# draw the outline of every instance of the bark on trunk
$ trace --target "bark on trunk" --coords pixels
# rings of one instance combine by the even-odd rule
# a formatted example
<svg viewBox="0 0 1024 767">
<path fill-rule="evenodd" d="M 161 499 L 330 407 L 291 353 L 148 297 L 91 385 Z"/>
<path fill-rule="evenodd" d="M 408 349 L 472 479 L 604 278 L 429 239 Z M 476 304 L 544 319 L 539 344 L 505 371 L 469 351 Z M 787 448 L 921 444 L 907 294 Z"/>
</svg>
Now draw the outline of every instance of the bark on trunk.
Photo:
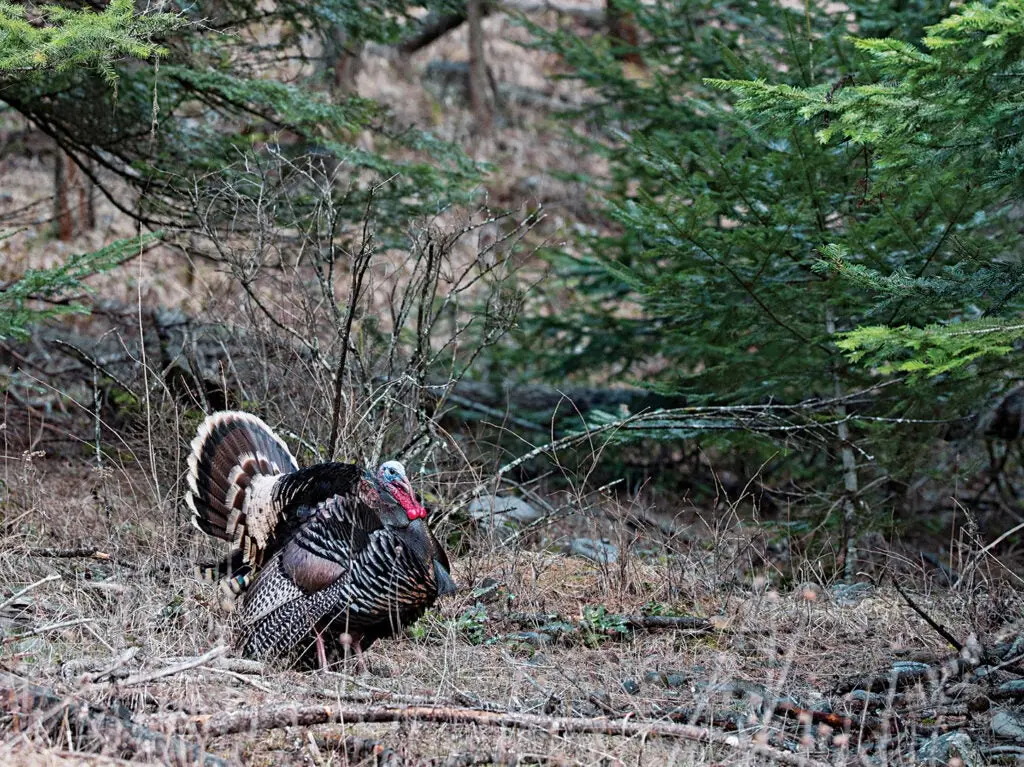
<svg viewBox="0 0 1024 767">
<path fill-rule="evenodd" d="M 486 14 L 484 0 L 470 0 L 467 4 L 467 19 L 469 28 L 470 90 L 472 109 L 475 119 L 475 129 L 478 134 L 489 134 L 493 126 L 493 104 L 491 99 L 484 47 L 484 34 L 482 28 L 482 20 Z"/>
</svg>

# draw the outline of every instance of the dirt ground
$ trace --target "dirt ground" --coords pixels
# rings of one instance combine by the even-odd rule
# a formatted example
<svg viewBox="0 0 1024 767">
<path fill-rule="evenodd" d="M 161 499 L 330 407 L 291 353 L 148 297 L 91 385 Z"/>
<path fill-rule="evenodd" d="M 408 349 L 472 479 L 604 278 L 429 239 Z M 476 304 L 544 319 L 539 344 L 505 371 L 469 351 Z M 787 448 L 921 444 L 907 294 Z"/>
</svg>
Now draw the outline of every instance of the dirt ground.
<svg viewBox="0 0 1024 767">
<path fill-rule="evenodd" d="M 1007 682 L 1020 677 L 985 654 L 1020 637 L 1021 594 L 986 566 L 972 589 L 941 589 L 894 558 L 887 565 L 929 617 L 968 647 L 959 654 L 888 585 L 802 582 L 782 587 L 781 563 L 758 531 L 725 503 L 667 534 L 657 527 L 634 529 L 614 564 L 565 553 L 566 544 L 581 537 L 621 541 L 628 509 L 611 501 L 507 545 L 467 523 L 452 572 L 461 588 L 402 638 L 378 642 L 367 654 L 366 672 L 350 662 L 327 674 L 244 662 L 230 654 L 231 624 L 216 585 L 197 580 L 191 568 L 208 550 L 169 493 L 161 501 L 149 477 L 10 453 L 3 457 L 4 527 L 0 553 L 0 616 L 2 669 L 54 692 L 61 700 L 124 707 L 137 725 L 172 733 L 218 757 L 249 764 L 758 764 L 803 757 L 807 764 L 920 763 L 922 748 L 953 732 L 968 736 L 974 748 L 992 748 L 991 724 Z M 108 764 L 119 755 L 111 741 L 93 758 L 85 735 L 70 727 L 46 728 L 31 719 L 0 743 L 3 763 Z M 337 722 L 282 728 L 332 706 L 336 713 L 397 711 L 398 723 Z M 211 738 L 203 728 L 228 713 L 275 710 L 279 720 L 244 722 L 227 734 Z M 628 723 L 636 729 L 619 735 L 570 731 L 596 723 Z M 699 618 L 686 626 L 639 628 L 645 616 Z M 172 757 L 151 743 L 148 759 L 163 761 Z M 526 716 L 526 725 L 481 717 Z M 672 730 L 679 723 L 693 728 L 686 738 Z M 203 662 L 204 653 L 224 652 Z"/>
</svg>

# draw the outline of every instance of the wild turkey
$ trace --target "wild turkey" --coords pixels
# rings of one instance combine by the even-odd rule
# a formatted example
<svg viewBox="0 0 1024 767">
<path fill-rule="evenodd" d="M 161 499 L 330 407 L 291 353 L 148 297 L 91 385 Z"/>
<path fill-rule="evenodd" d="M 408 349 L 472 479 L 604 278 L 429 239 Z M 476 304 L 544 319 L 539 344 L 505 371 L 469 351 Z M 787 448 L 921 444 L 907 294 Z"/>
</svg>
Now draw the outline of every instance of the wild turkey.
<svg viewBox="0 0 1024 767">
<path fill-rule="evenodd" d="M 358 654 L 378 638 L 390 636 L 416 621 L 438 597 L 455 591 L 446 554 L 426 524 L 427 511 L 416 499 L 401 463 L 388 460 L 374 475 L 352 464 L 330 462 L 299 469 L 286 444 L 259 418 L 245 413 L 227 411 L 211 415 L 200 425 L 188 460 L 187 501 L 195 525 L 206 533 L 233 543 L 232 552 L 221 567 L 227 570 L 232 591 L 244 594 L 239 620 L 242 628 L 237 643 L 244 654 L 265 659 L 295 652 L 307 658 L 313 643 L 322 668 L 327 666 L 324 635 Z"/>
</svg>

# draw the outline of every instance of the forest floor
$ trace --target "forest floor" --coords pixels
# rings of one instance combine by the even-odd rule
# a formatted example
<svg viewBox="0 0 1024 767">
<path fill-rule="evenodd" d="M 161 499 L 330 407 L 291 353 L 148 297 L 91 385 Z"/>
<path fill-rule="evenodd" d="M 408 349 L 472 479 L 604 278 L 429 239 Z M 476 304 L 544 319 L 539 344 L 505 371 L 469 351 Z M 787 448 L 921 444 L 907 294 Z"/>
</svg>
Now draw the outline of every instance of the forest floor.
<svg viewBox="0 0 1024 767">
<path fill-rule="evenodd" d="M 0 539 L 0 617 L 0 686 L 9 697 L 11 673 L 49 691 L 49 721 L 28 716 L 0 742 L 0 761 L 6 764 L 111 764 L 128 752 L 160 763 L 178 753 L 152 733 L 172 733 L 208 755 L 246 764 L 472 765 L 477 764 L 918 764 L 933 752 L 937 763 L 991 764 L 1020 754 L 1000 750 L 991 728 L 1019 681 L 1024 598 L 985 566 L 967 586 L 945 589 L 890 551 L 884 565 L 925 613 L 965 647 L 959 653 L 888 584 L 794 581 L 788 559 L 725 502 L 666 532 L 657 525 L 638 525 L 634 509 L 608 498 L 509 545 L 465 522 L 452 571 L 461 588 L 402 638 L 380 642 L 368 651 L 365 672 L 351 662 L 328 673 L 254 664 L 230 655 L 231 623 L 215 585 L 198 580 L 191 569 L 208 545 L 183 521 L 170 492 L 156 489 L 150 476 L 10 453 L 3 456 L 4 531 Z M 629 541 L 610 563 L 564 553 L 571 540 L 622 540 L 625 528 Z M 125 716 L 149 733 L 119 741 L 95 717 L 99 711 Z M 93 706 L 90 726 L 80 726 L 74 713 L 85 701 Z"/>
</svg>

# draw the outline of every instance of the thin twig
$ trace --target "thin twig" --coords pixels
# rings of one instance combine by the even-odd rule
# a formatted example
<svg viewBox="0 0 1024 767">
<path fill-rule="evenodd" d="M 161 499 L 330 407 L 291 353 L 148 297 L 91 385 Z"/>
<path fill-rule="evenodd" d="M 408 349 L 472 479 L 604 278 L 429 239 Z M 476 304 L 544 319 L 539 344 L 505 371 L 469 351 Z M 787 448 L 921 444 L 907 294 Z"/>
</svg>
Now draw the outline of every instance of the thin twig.
<svg viewBox="0 0 1024 767">
<path fill-rule="evenodd" d="M 0 603 L 0 611 L 1 611 L 15 602 L 23 595 L 42 585 L 56 580 L 60 580 L 62 576 L 58 574 L 51 574 L 15 593 L 4 601 Z"/>
<path fill-rule="evenodd" d="M 229 649 L 225 644 L 214 648 L 204 654 L 176 664 L 144 673 L 131 676 L 118 683 L 123 686 L 128 686 L 146 683 L 204 665 L 226 653 Z"/>
<path fill-rule="evenodd" d="M 920 608 L 899 585 L 898 581 L 894 578 L 892 581 L 895 589 L 903 598 L 907 603 L 922 619 L 959 652 L 963 649 L 963 643 L 958 640 L 946 629 L 939 624 Z"/>
<path fill-rule="evenodd" d="M 250 685 L 262 691 L 269 693 L 274 693 L 273 689 L 256 681 L 251 676 L 215 666 L 204 665 L 197 667 L 201 670 L 231 677 L 237 680 Z"/>
<path fill-rule="evenodd" d="M 964 568 L 963 573 L 954 586 L 955 589 L 960 585 L 966 575 L 972 572 L 982 560 L 984 556 L 1008 537 L 1024 529 L 1024 521 L 1011 528 L 995 539 L 984 547 L 974 556 L 968 566 Z"/>
<path fill-rule="evenodd" d="M 24 633 L 16 634 L 3 638 L 2 643 L 4 645 L 12 643 L 45 633 L 68 627 L 95 622 L 95 618 L 80 618 L 47 625 L 32 630 Z"/>
<path fill-rule="evenodd" d="M 344 377 L 354 321 L 359 309 L 363 285 L 374 254 L 370 229 L 370 217 L 375 191 L 392 179 L 388 180 L 370 189 L 367 197 L 360 248 L 354 259 L 348 308 L 341 334 L 341 351 L 335 375 L 331 420 L 331 429 L 327 454 L 329 459 L 334 458 L 339 433 Z"/>
</svg>

